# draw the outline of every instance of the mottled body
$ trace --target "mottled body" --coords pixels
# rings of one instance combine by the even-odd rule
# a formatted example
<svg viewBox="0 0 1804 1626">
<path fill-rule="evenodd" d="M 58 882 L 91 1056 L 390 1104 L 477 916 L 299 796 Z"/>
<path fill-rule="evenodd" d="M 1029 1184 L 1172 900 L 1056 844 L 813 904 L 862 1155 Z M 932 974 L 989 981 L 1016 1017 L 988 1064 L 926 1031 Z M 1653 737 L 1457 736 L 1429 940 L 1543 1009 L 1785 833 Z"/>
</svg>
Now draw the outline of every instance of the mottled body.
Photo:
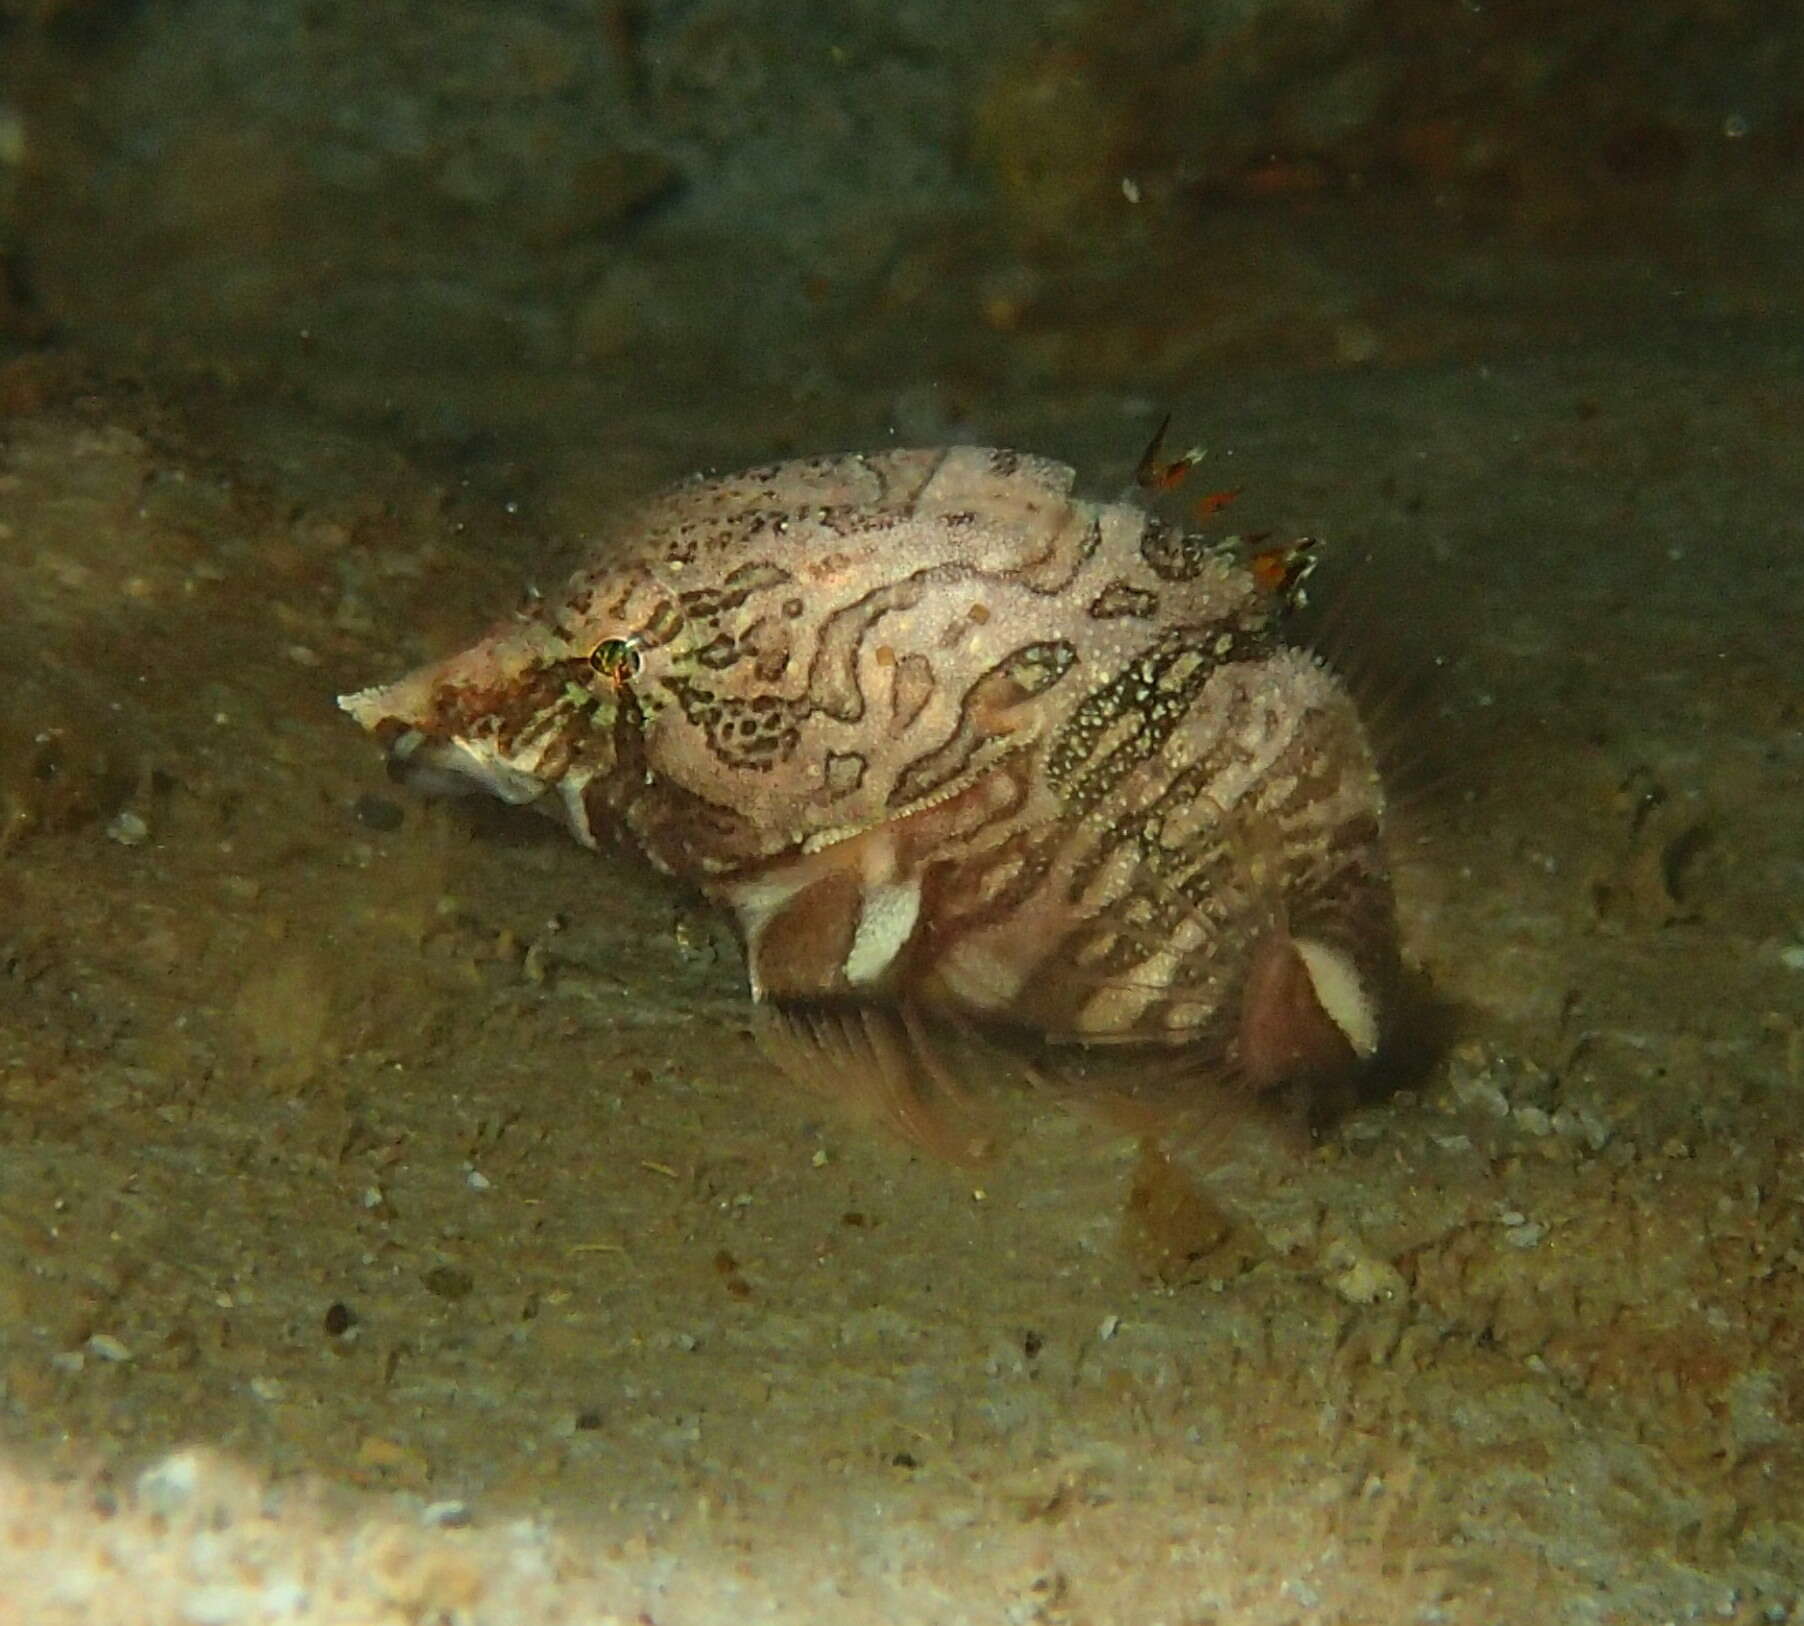
<svg viewBox="0 0 1804 1626">
<path fill-rule="evenodd" d="M 507 799 L 555 812 L 585 845 L 616 837 L 731 910 L 741 928 L 755 998 L 809 1009 L 941 1008 L 1058 1040 L 1193 1045 L 1208 1064 L 1262 1086 L 1355 1065 L 1379 1045 L 1396 956 L 1378 774 L 1350 697 L 1324 666 L 1280 638 L 1280 605 L 1232 549 L 1173 529 L 1132 504 L 1077 500 L 1067 467 L 1016 452 L 959 446 L 796 461 L 681 485 L 625 514 L 560 596 L 538 600 L 465 653 L 342 703 L 414 770 L 463 776 Z"/>
</svg>

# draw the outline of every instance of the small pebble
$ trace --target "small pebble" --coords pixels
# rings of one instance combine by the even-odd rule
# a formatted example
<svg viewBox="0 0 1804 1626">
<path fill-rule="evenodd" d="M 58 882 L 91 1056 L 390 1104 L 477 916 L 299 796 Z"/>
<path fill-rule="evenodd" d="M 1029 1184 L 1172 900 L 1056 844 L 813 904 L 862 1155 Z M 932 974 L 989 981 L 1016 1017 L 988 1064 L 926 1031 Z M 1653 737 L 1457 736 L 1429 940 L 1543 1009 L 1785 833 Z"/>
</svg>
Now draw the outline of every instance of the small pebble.
<svg viewBox="0 0 1804 1626">
<path fill-rule="evenodd" d="M 422 1524 L 442 1528 L 462 1528 L 471 1522 L 471 1511 L 466 1503 L 459 1500 L 444 1500 L 428 1504 L 419 1515 Z"/>
<path fill-rule="evenodd" d="M 1553 1127 L 1550 1115 L 1543 1109 L 1533 1106 L 1523 1106 L 1515 1109 L 1515 1116 L 1519 1124 L 1526 1132 L 1536 1136 L 1544 1136 L 1551 1133 Z"/>
<path fill-rule="evenodd" d="M 1387 1261 L 1353 1251 L 1344 1246 L 1334 1250 L 1336 1270 L 1325 1278 L 1328 1284 L 1350 1303 L 1369 1304 L 1404 1297 L 1405 1285 L 1399 1272 Z"/>
<path fill-rule="evenodd" d="M 123 810 L 115 815 L 106 825 L 105 833 L 110 840 L 125 846 L 135 846 L 143 844 L 149 837 L 149 827 L 141 816 L 131 810 Z"/>
<path fill-rule="evenodd" d="M 132 1352 L 122 1341 L 111 1335 L 103 1333 L 95 1333 L 86 1340 L 86 1349 L 97 1357 L 112 1362 L 126 1362 L 132 1359 Z"/>
<path fill-rule="evenodd" d="M 1552 1116 L 1551 1123 L 1553 1130 L 1563 1138 L 1580 1140 L 1593 1152 L 1599 1151 L 1612 1140 L 1613 1130 L 1597 1113 L 1588 1109 L 1571 1110 L 1563 1108 Z"/>
<path fill-rule="evenodd" d="M 359 1464 L 366 1467 L 388 1470 L 403 1468 L 417 1455 L 404 1445 L 385 1436 L 367 1435 L 359 1443 L 356 1459 Z"/>
<path fill-rule="evenodd" d="M 453 1302 L 458 1301 L 468 1296 L 474 1287 L 474 1278 L 468 1270 L 456 1266 L 442 1265 L 428 1270 L 423 1277 L 425 1286 L 435 1295 Z"/>
<path fill-rule="evenodd" d="M 136 1480 L 136 1491 L 139 1502 L 150 1512 L 165 1515 L 174 1514 L 191 1501 L 199 1484 L 202 1471 L 200 1459 L 192 1451 L 182 1451 L 167 1456 L 145 1469 Z"/>
<path fill-rule="evenodd" d="M 1500 1088 L 1487 1077 L 1457 1079 L 1452 1085 L 1454 1097 L 1461 1106 L 1482 1111 L 1498 1118 L 1507 1117 L 1511 1110 L 1510 1103 Z"/>
</svg>

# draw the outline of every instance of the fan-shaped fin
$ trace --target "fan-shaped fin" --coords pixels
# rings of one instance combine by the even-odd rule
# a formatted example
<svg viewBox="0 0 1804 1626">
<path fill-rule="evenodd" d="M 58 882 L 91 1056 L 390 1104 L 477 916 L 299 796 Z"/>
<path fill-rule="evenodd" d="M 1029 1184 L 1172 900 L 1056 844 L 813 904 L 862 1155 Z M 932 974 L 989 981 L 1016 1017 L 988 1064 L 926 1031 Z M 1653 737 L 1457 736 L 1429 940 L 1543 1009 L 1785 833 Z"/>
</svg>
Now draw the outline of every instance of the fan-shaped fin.
<svg viewBox="0 0 1804 1626">
<path fill-rule="evenodd" d="M 892 1128 L 900 1137 L 941 1159 L 962 1166 L 980 1165 L 992 1156 L 994 1135 L 975 1110 L 945 1056 L 938 1038 L 914 1009 L 850 1002 L 772 1003 L 764 1008 L 755 1033 L 763 1053 L 795 1083 Z"/>
</svg>

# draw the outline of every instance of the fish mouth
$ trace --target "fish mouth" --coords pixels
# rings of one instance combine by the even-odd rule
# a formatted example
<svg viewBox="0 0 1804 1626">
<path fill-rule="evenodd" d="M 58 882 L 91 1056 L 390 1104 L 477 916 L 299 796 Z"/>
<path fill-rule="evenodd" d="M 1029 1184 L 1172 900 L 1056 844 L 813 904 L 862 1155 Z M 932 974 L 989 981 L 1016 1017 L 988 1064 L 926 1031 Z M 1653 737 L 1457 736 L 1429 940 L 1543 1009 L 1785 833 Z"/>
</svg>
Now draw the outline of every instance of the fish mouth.
<svg viewBox="0 0 1804 1626">
<path fill-rule="evenodd" d="M 416 721 L 432 713 L 432 688 L 440 676 L 433 668 L 399 683 L 342 695 L 337 703 L 384 746 L 390 779 L 431 798 L 485 796 L 512 807 L 527 806 L 565 826 L 582 845 L 594 849 L 601 842 L 585 791 L 603 766 L 595 761 L 571 763 L 564 735 L 569 701 L 553 706 L 534 720 L 537 725 L 526 735 L 509 740 L 506 750 L 485 732 L 469 733 L 418 726 Z"/>
<path fill-rule="evenodd" d="M 490 745 L 460 737 L 436 738 L 415 729 L 397 735 L 389 746 L 387 762 L 390 777 L 419 794 L 436 797 L 488 796 L 511 806 L 526 806 L 564 826 L 579 843 L 594 851 L 601 843 L 584 791 L 593 775 L 588 771 L 567 772 L 554 780 L 542 777 L 503 758 Z"/>
<path fill-rule="evenodd" d="M 432 671 L 386 685 L 338 696 L 338 706 L 372 734 L 385 750 L 390 778 L 428 796 L 451 797 L 486 794 L 514 806 L 531 804 L 549 788 L 550 779 L 536 772 L 546 740 L 538 741 L 540 749 L 525 760 L 517 749 L 504 755 L 494 741 L 470 735 L 415 726 L 412 720 L 430 712 Z"/>
<path fill-rule="evenodd" d="M 400 732 L 388 746 L 388 770 L 392 778 L 413 790 L 431 796 L 490 795 L 510 805 L 521 806 L 535 802 L 550 788 L 547 781 L 505 759 L 491 745 L 458 737 L 437 738 L 416 729 Z"/>
</svg>

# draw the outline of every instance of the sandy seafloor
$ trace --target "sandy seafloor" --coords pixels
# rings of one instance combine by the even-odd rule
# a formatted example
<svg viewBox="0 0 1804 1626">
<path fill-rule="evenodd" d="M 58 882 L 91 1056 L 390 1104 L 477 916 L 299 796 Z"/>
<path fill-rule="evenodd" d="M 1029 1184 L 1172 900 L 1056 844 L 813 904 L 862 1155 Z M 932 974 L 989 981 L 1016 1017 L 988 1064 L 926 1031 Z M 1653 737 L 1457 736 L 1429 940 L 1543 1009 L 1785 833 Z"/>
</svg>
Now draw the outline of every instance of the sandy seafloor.
<svg viewBox="0 0 1804 1626">
<path fill-rule="evenodd" d="M 265 372 L 137 360 L 77 329 L 9 365 L 0 398 L 0 1621 L 62 1623 L 844 1623 L 1197 1626 L 1207 1623 L 1800 1621 L 1804 1609 L 1804 335 L 1781 255 L 1716 305 L 1694 285 L 1626 312 L 1607 282 L 1501 326 L 1443 296 L 1434 342 L 1305 365 L 1281 351 L 1161 374 L 1147 391 L 1006 373 L 948 403 L 898 362 L 781 398 L 464 371 L 455 417 L 498 427 L 477 472 L 400 426 L 434 381 L 397 374 L 387 420 L 377 356 L 278 390 Z M 737 949 L 717 922 L 626 858 L 590 855 L 537 819 L 423 804 L 396 788 L 332 697 L 446 650 L 581 552 L 611 503 L 694 467 L 946 433 L 1056 453 L 1112 495 L 1165 409 L 1253 524 L 1320 534 L 1349 561 L 1360 642 L 1446 659 L 1398 731 L 1437 766 L 1395 820 L 1408 949 L 1447 1016 L 1427 1064 L 1310 1147 L 1248 1127 L 1225 1147 L 1150 1147 L 1007 1076 L 973 1078 L 1003 1144 L 979 1172 L 944 1167 L 787 1086 L 753 1045 Z M 1493 274 L 1553 288 L 1568 274 L 1528 249 Z M 1372 286 L 1427 275 L 1374 245 Z"/>
<path fill-rule="evenodd" d="M 1419 586 L 1384 602 L 1429 620 L 1463 604 L 1464 656 L 1421 725 L 1477 766 L 1428 818 L 1400 820 L 1409 948 L 1459 1016 L 1446 1054 L 1410 1089 L 1301 1154 L 1252 1131 L 1203 1173 L 1208 1214 L 1168 1200 L 1150 1229 L 1127 1218 L 1137 1146 L 1003 1081 L 990 1092 L 1010 1143 L 980 1178 L 935 1164 L 794 1094 L 751 1047 L 734 948 L 660 882 L 523 818 L 470 820 L 399 798 L 330 695 L 448 643 L 505 583 L 488 539 L 508 516 L 452 503 L 416 467 L 282 424 L 258 447 L 257 480 L 130 399 L 85 400 L 11 420 L 0 474 L 11 712 L 55 763 L 14 776 L 4 904 L 4 1485 L 0 1588 L 23 1620 L 70 1620 L 1785 1620 L 1798 1601 L 1804 1168 L 1798 632 L 1801 395 L 1796 350 L 1755 337 L 1693 350 L 1239 383 L 1177 405 L 1228 433 L 1241 479 L 1414 558 Z M 1097 441 L 1138 437 L 1090 408 Z"/>
</svg>

